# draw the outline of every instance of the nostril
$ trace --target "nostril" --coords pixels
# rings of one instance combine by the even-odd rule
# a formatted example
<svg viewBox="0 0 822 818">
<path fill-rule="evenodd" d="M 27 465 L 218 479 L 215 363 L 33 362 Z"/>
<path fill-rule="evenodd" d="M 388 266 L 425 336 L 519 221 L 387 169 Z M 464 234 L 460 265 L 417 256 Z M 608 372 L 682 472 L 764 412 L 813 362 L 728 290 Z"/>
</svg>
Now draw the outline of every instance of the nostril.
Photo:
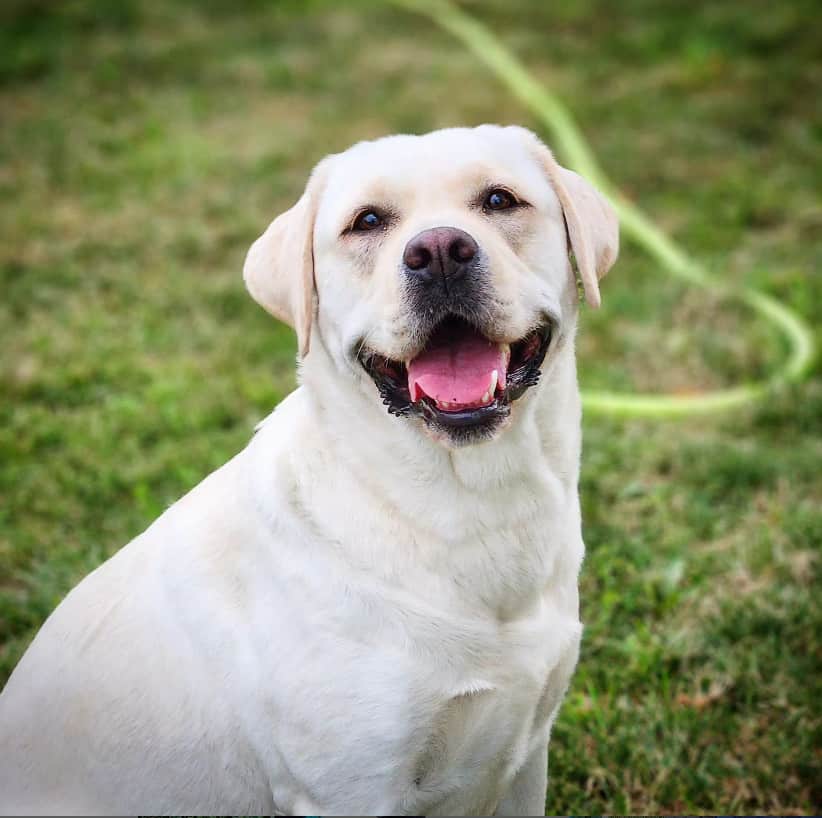
<svg viewBox="0 0 822 818">
<path fill-rule="evenodd" d="M 454 227 L 440 227 L 426 230 L 418 234 L 409 241 L 404 250 L 402 259 L 407 272 L 413 275 L 414 279 L 429 283 L 435 279 L 461 278 L 469 273 L 472 268 L 471 262 L 479 253 L 479 248 L 475 240 L 466 232 Z"/>
<path fill-rule="evenodd" d="M 459 263 L 464 263 L 473 259 L 476 254 L 478 248 L 476 243 L 469 235 L 465 234 L 454 238 L 449 247 L 449 255 L 452 260 Z"/>
<path fill-rule="evenodd" d="M 406 248 L 403 260 L 406 266 L 412 270 L 420 270 L 429 266 L 432 260 L 432 254 L 422 243 L 412 242 Z"/>
</svg>

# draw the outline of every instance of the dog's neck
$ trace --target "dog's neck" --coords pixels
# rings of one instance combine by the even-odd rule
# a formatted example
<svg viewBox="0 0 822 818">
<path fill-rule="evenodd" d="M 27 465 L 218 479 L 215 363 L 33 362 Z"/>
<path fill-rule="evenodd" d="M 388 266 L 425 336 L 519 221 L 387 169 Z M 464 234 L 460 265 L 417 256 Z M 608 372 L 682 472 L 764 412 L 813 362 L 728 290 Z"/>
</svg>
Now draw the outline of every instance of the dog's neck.
<svg viewBox="0 0 822 818">
<path fill-rule="evenodd" d="M 517 405 L 510 425 L 495 440 L 450 450 L 429 437 L 418 421 L 387 414 L 371 382 L 351 383 L 352 373 L 342 373 L 319 344 L 314 344 L 301 370 L 302 385 L 277 411 L 283 422 L 261 430 L 258 451 L 267 464 L 261 471 L 260 493 L 274 482 L 288 492 L 300 514 L 295 524 L 309 528 L 317 560 L 346 563 L 346 570 L 409 593 L 426 596 L 432 605 L 453 596 L 458 604 L 505 618 L 534 606 L 548 588 L 574 589 L 582 550 L 577 493 L 579 446 L 579 401 L 571 337 L 567 345 L 558 347 L 543 375 L 544 382 Z"/>
</svg>

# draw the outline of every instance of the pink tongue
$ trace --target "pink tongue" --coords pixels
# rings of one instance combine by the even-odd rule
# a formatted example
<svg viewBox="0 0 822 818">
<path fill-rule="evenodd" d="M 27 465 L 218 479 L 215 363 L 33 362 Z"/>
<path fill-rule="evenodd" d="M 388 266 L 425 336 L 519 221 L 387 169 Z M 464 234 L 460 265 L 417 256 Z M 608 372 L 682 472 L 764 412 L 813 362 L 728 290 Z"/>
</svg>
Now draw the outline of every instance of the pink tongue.
<svg viewBox="0 0 822 818">
<path fill-rule="evenodd" d="M 476 332 L 462 328 L 457 332 L 440 331 L 432 338 L 425 350 L 408 364 L 408 384 L 412 402 L 416 402 L 424 394 L 442 404 L 457 404 L 453 408 L 485 405 L 493 402 L 492 374 L 496 369 L 500 386 L 505 387 L 506 369 L 505 358 L 498 344 L 494 344 Z M 490 390 L 490 398 L 482 398 Z"/>
</svg>

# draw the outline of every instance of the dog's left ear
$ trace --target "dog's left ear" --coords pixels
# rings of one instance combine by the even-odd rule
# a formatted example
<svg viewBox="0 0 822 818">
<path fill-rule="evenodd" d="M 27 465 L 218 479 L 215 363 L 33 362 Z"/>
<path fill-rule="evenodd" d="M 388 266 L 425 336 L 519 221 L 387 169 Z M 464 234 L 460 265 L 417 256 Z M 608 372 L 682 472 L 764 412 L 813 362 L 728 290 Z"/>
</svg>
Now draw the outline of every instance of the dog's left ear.
<svg viewBox="0 0 822 818">
<path fill-rule="evenodd" d="M 548 147 L 532 132 L 518 128 L 532 144 L 561 204 L 570 244 L 583 285 L 586 301 L 591 307 L 598 308 L 601 302 L 598 282 L 608 271 L 617 259 L 619 248 L 619 221 L 609 201 L 587 181 L 576 173 L 559 165 Z"/>
<path fill-rule="evenodd" d="M 297 334 L 299 357 L 304 358 L 308 353 L 315 306 L 315 293 L 313 235 L 318 201 L 324 181 L 323 162 L 313 170 L 302 196 L 293 207 L 276 218 L 262 235 L 252 245 L 246 257 L 243 270 L 244 281 L 253 298 L 275 317 L 291 326 Z"/>
</svg>

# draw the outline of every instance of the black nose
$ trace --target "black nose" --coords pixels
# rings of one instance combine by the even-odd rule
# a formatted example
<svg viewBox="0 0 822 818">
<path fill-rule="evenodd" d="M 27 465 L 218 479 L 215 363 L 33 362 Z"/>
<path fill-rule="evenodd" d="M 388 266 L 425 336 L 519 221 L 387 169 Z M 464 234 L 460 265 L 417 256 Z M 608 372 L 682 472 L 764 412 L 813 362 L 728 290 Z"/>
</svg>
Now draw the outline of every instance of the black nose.
<svg viewBox="0 0 822 818">
<path fill-rule="evenodd" d="M 425 284 L 439 282 L 447 289 L 449 283 L 463 277 L 470 268 L 478 252 L 478 246 L 475 240 L 465 231 L 452 227 L 438 227 L 421 232 L 410 240 L 404 249 L 403 260 L 408 276 Z"/>
</svg>

